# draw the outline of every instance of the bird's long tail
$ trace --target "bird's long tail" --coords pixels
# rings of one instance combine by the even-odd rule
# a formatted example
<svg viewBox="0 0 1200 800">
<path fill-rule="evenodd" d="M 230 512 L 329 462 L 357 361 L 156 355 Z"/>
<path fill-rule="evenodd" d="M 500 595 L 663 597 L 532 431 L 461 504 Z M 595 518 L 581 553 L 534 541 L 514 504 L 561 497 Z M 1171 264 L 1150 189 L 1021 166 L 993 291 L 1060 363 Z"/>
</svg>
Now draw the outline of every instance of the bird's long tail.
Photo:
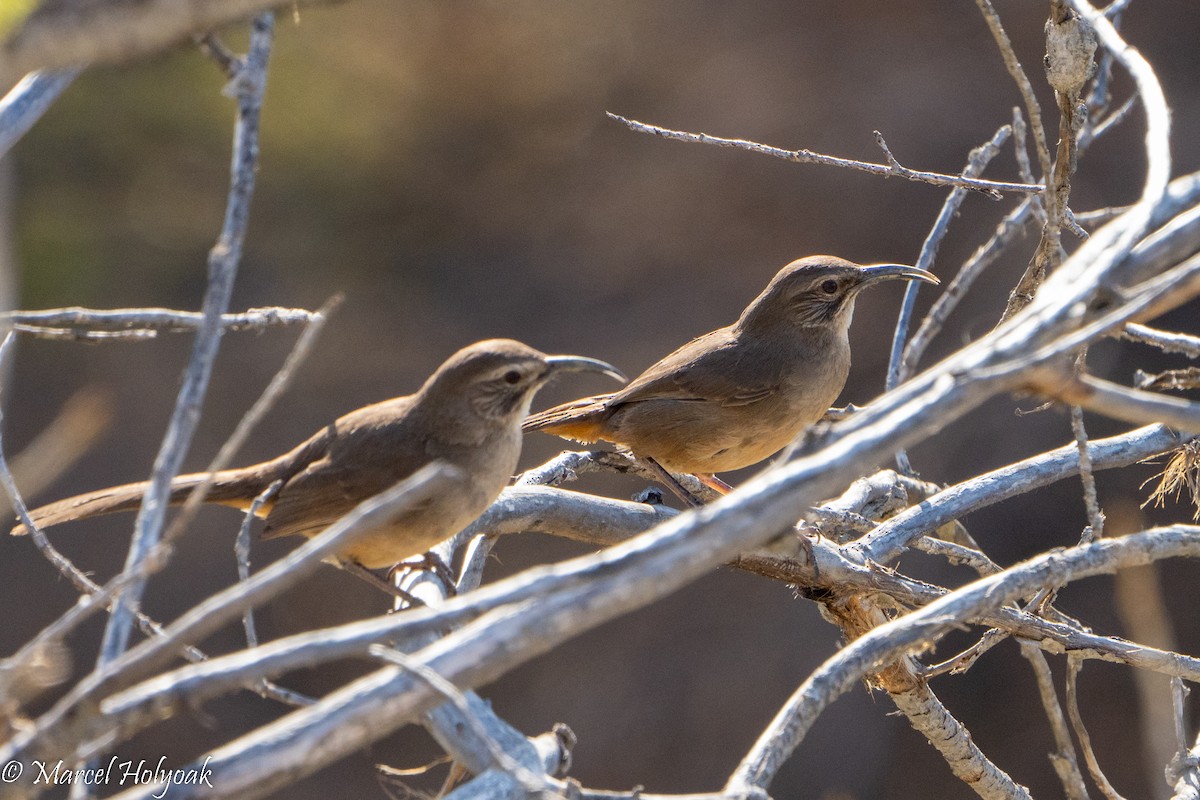
<svg viewBox="0 0 1200 800">
<path fill-rule="evenodd" d="M 138 509 L 150 482 L 143 481 L 93 491 L 54 502 L 31 511 L 30 516 L 40 529 L 75 520 Z M 217 473 L 205 498 L 205 503 L 216 503 L 245 509 L 249 507 L 253 499 L 271 483 L 261 470 L 233 469 Z M 168 503 L 172 505 L 182 504 L 193 490 L 203 482 L 207 474 L 200 473 L 180 476 L 172 482 Z M 11 531 L 12 535 L 23 535 L 29 533 L 24 524 L 17 524 Z"/>
<path fill-rule="evenodd" d="M 523 431 L 542 431 L 583 443 L 592 443 L 602 438 L 604 417 L 607 410 L 605 404 L 613 395 L 605 394 L 573 401 L 529 416 L 522 425 Z"/>
</svg>

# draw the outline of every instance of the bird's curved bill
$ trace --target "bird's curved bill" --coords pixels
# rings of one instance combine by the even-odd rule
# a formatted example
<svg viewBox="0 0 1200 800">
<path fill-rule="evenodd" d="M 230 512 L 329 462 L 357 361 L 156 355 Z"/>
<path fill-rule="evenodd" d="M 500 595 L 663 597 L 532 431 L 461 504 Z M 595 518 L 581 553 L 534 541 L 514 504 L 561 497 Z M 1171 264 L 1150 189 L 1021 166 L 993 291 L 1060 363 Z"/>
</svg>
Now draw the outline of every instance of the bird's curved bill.
<svg viewBox="0 0 1200 800">
<path fill-rule="evenodd" d="M 559 355 L 555 356 L 549 356 L 545 359 L 551 374 L 562 371 L 575 372 L 581 371 L 598 372 L 608 375 L 623 383 L 627 382 L 627 378 L 620 370 L 608 363 L 594 358 L 570 355 Z"/>
<path fill-rule="evenodd" d="M 865 281 L 870 281 L 886 279 L 894 279 L 917 280 L 937 285 L 941 282 L 935 275 L 927 271 L 913 266 L 897 264 L 874 264 L 862 266 Z"/>
</svg>

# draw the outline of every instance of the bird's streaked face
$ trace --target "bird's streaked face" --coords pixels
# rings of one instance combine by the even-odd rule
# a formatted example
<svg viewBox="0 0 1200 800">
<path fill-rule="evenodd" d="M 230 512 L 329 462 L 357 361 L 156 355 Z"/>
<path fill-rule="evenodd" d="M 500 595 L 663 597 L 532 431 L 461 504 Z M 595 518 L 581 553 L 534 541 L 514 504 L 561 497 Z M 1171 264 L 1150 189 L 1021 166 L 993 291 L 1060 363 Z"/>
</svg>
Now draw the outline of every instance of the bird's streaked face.
<svg viewBox="0 0 1200 800">
<path fill-rule="evenodd" d="M 884 264 L 863 266 L 832 256 L 816 256 L 795 261 L 780 270 L 768 286 L 745 311 L 739 323 L 743 325 L 786 324 L 797 327 L 815 327 L 841 324 L 848 326 L 854 299 L 864 288 L 886 279 L 919 280 L 936 284 L 939 280 L 930 273 L 907 265 Z"/>
<path fill-rule="evenodd" d="M 623 381 L 624 377 L 615 367 L 599 360 L 578 356 L 548 356 L 535 349 L 512 340 L 488 340 L 463 349 L 446 361 L 422 391 L 429 395 L 437 395 L 444 404 L 463 404 L 480 418 L 492 420 L 513 417 L 518 423 L 527 413 L 535 393 L 558 373 L 572 371 L 593 371 L 610 375 Z"/>
</svg>

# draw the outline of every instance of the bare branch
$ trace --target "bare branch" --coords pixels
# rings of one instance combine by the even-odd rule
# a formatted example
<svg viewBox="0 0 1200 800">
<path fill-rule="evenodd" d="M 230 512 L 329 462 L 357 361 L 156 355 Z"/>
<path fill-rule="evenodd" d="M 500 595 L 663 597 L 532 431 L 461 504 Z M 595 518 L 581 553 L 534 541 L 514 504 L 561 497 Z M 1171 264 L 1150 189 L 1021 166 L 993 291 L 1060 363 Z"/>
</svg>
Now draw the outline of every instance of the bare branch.
<svg viewBox="0 0 1200 800">
<path fill-rule="evenodd" d="M 996 575 L 984 577 L 919 610 L 914 611 L 861 636 L 823 664 L 800 687 L 760 737 L 735 773 L 728 786 L 765 788 L 826 706 L 884 663 L 904 653 L 924 648 L 955 626 L 958 620 L 995 610 L 1048 584 L 1060 585 L 1092 575 L 1110 573 L 1122 567 L 1148 563 L 1164 558 L 1200 556 L 1200 527 L 1171 526 L 1045 554 Z"/>
<path fill-rule="evenodd" d="M 948 488 L 923 503 L 884 522 L 872 533 L 851 546 L 865 558 L 878 563 L 889 563 L 918 537 L 972 511 L 1076 474 L 1079 463 L 1079 451 L 1074 443 L 990 472 Z M 1118 436 L 1088 442 L 1088 449 L 1094 469 L 1106 469 L 1126 466 L 1174 448 L 1179 444 L 1179 437 L 1163 425 L 1152 425 Z"/>
<path fill-rule="evenodd" d="M 1087 543 L 1103 535 L 1105 517 L 1099 505 L 1095 478 L 1088 448 L 1088 439 L 1083 418 L 1083 410 L 1077 405 L 1072 405 L 1070 411 L 1071 425 L 1079 455 L 1079 469 L 1083 490 L 1083 495 L 1089 523 L 1085 528 L 1081 537 L 1081 543 Z M 1082 374 L 1085 368 L 1086 350 L 1082 350 L 1074 363 L 1076 374 Z"/>
<path fill-rule="evenodd" d="M 254 187 L 258 152 L 258 130 L 268 57 L 273 37 L 273 17 L 267 13 L 254 20 L 245 69 L 238 81 L 238 113 L 235 128 L 231 184 L 222 233 L 209 255 L 209 280 L 202 306 L 202 321 L 179 395 L 152 472 L 135 527 L 124 570 L 132 573 L 160 539 L 171 481 L 177 475 L 196 428 L 223 329 L 220 320 L 228 308 L 242 249 Z M 120 594 L 105 632 L 99 664 L 113 662 L 127 647 L 133 613 L 140 601 L 145 580 L 136 580 Z"/>
<path fill-rule="evenodd" d="M 902 167 L 894 160 L 888 164 L 872 163 L 820 154 L 806 149 L 788 150 L 745 140 L 724 138 L 702 133 L 692 133 L 670 129 L 629 119 L 606 111 L 608 117 L 624 124 L 633 130 L 666 139 L 735 148 L 770 156 L 795 163 L 813 163 L 854 169 L 885 177 L 894 176 L 938 186 L 967 189 L 982 192 L 997 199 L 1005 192 L 1037 193 L 1044 191 L 1044 187 L 1030 184 L 991 181 L 924 171 L 917 171 Z"/>
<path fill-rule="evenodd" d="M 1110 417 L 1138 424 L 1153 420 L 1193 434 L 1200 434 L 1200 404 L 1141 390 L 1132 389 L 1089 375 L 1081 375 L 1059 381 L 1048 375 L 1034 376 L 1031 384 L 1044 394 Z"/>
<path fill-rule="evenodd" d="M 11 148 L 43 115 L 78 75 L 78 70 L 71 69 L 60 72 L 32 72 L 19 81 L 0 101 L 0 157 L 4 156 Z M 5 83 L 0 80 L 0 87 Z"/>
<path fill-rule="evenodd" d="M 202 329 L 203 317 L 202 313 L 153 308 L 100 310 L 75 307 L 49 310 L 0 312 L 0 320 L 12 323 L 18 331 L 42 338 L 82 338 L 92 334 L 104 334 L 104 338 L 115 339 L 127 338 L 138 339 L 152 338 L 158 332 L 192 332 Z M 221 315 L 219 324 L 226 331 L 261 331 L 274 326 L 312 323 L 320 312 L 278 307 L 251 308 L 243 313 L 226 313 Z"/>
<path fill-rule="evenodd" d="M 1074 731 L 1079 741 L 1091 776 L 1108 800 L 1125 800 L 1109 781 L 1101 769 L 1092 746 L 1090 737 L 1079 710 L 1077 680 L 1081 665 L 1077 660 L 1068 657 L 1068 664 L 1066 682 L 1066 697 L 1068 713 Z"/>
<path fill-rule="evenodd" d="M 1182 354 L 1192 358 L 1200 358 L 1200 337 L 1181 333 L 1161 331 L 1147 326 L 1135 323 L 1131 323 L 1125 326 L 1122 337 L 1131 340 L 1156 347 L 1164 352 Z"/>
<path fill-rule="evenodd" d="M 1050 755 L 1051 762 L 1069 800 L 1087 800 L 1088 794 L 1078 762 L 1077 754 L 1071 740 L 1065 716 L 1054 687 L 1052 673 L 1044 655 L 1033 642 L 1024 641 L 1020 643 L 1021 652 L 1033 669 L 1042 705 L 1047 717 L 1058 751 Z"/>
<path fill-rule="evenodd" d="M 886 379 L 886 388 L 891 389 L 910 375 L 903 357 L 906 351 L 907 337 L 919 289 L 918 282 L 908 282 L 894 331 Z M 960 187 L 949 193 L 930 232 L 924 241 L 916 266 L 927 271 L 931 270 L 941 243 L 947 233 L 951 221 L 956 215 L 966 197 L 966 190 Z M 968 162 L 962 173 L 963 179 L 973 179 L 979 176 L 1012 134 L 1012 128 L 1006 125 L 999 128 L 990 141 L 972 150 L 968 157 Z M 913 471 L 905 451 L 897 451 L 896 460 L 901 471 L 909 474 Z M 880 144 L 892 159 L 881 137 Z"/>
<path fill-rule="evenodd" d="M 312 574 L 325 560 L 341 550 L 358 534 L 417 505 L 445 489 L 455 478 L 455 469 L 436 462 L 423 468 L 395 487 L 362 503 L 342 519 L 283 558 L 260 571 L 248 580 L 217 593 L 183 615 L 164 630 L 163 636 L 142 643 L 102 669 L 83 679 L 51 710 L 38 728 L 10 742 L 9 746 L 18 750 L 29 748 L 39 751 L 55 742 L 62 748 L 62 737 L 67 734 L 58 727 L 69 723 L 71 710 L 88 698 L 95 698 L 144 678 L 176 653 L 185 643 L 199 641 L 219 628 L 227 621 L 279 594 Z M 113 732 L 103 720 L 81 719 L 75 722 L 81 728 L 68 735 L 78 744 L 100 733 L 88 727 L 103 724 L 104 736 L 111 738 Z"/>
</svg>

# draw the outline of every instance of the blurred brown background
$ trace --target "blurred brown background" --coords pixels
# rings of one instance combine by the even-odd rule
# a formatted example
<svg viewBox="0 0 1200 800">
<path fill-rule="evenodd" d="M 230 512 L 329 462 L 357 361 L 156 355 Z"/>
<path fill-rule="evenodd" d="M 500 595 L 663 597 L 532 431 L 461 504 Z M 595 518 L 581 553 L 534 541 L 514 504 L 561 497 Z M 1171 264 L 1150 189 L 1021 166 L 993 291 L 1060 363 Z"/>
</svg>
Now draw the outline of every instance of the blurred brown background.
<svg viewBox="0 0 1200 800">
<path fill-rule="evenodd" d="M 545 350 L 603 357 L 633 374 L 690 337 L 731 321 L 783 263 L 808 253 L 912 263 L 946 193 L 929 186 L 648 138 L 604 118 L 605 110 L 674 127 L 877 161 L 876 128 L 906 166 L 951 172 L 1010 115 L 1019 97 L 973 4 L 928 0 L 725 3 L 508 0 L 424 2 L 357 1 L 281 14 L 264 115 L 260 178 L 233 308 L 273 304 L 315 308 L 336 291 L 347 297 L 291 390 L 242 455 L 243 464 L 278 453 L 347 409 L 412 390 L 451 351 L 478 338 L 510 335 Z M 197 308 L 225 198 L 232 103 L 221 95 L 220 71 L 188 47 L 144 64 L 86 73 L 14 151 L 14 224 L 22 308 L 158 306 Z M 717 789 L 785 697 L 838 645 L 814 605 L 765 580 L 723 569 L 663 602 L 585 635 L 483 690 L 504 717 L 532 734 L 563 720 L 580 736 L 573 775 L 589 786 L 673 792 Z M 152 343 L 91 345 L 22 340 L 5 406 L 6 446 L 17 452 L 79 387 L 94 384 L 116 393 L 116 421 L 105 441 L 38 501 L 148 475 L 191 342 L 170 335 Z M 883 698 L 860 689 L 827 712 L 772 789 L 778 798 L 973 797 Z M 1045 754 L 1053 748 L 1025 664 L 1007 641 L 962 677 L 938 679 L 933 686 L 992 758 L 1042 797 L 1061 793 Z M 1200 169 L 1200 8 L 1191 0 L 1138 0 L 1126 14 L 1126 35 L 1157 67 L 1173 111 L 1176 174 Z M 930 480 L 951 482 L 1069 440 L 1068 419 L 1057 411 L 1016 418 L 1012 409 L 1037 403 L 1002 398 L 913 451 L 913 464 Z M 1142 762 L 1130 671 L 1090 662 L 1081 678 L 1086 717 L 1111 780 L 1129 796 L 1152 796 L 1163 780 Z M 227 335 L 189 466 L 203 467 L 280 364 L 295 332 Z M 1078 482 L 1071 480 L 967 519 L 973 534 L 1005 564 L 1075 538 L 1085 522 Z M 217 509 L 202 516 L 170 571 L 151 585 L 146 608 L 165 621 L 234 577 L 235 513 Z M 0 652 L 9 653 L 75 599 L 27 541 L 0 537 Z M 248 693 L 224 700 L 121 749 L 122 755 L 166 755 L 177 764 L 282 712 Z M 385 600 L 331 569 L 259 614 L 264 638 L 379 613 Z M 1138 114 L 1083 159 L 1071 206 L 1080 210 L 1129 202 L 1141 186 L 1140 118 Z M 288 797 L 383 796 L 370 765 L 416 766 L 437 753 L 421 731 L 408 730 L 303 781 Z M 842 400 L 863 404 L 880 392 L 900 287 L 891 284 L 861 297 L 852 337 L 856 364 Z M 1034 240 L 985 279 L 932 352 L 933 359 L 991 328 Z M 123 561 L 131 515 L 62 529 L 53 538 L 86 569 L 108 577 Z M 1014 203 L 969 197 L 933 270 L 948 276 Z M 1135 508 L 1150 466 L 1099 477 L 1113 529 L 1187 516 L 1181 507 L 1144 515 Z M 1040 65 L 1045 4 L 1002 2 L 998 7 L 1051 116 Z M 1113 605 L 1111 580 L 1092 580 L 1064 592 L 1063 605 L 1105 633 L 1126 633 Z M 1200 652 L 1192 567 L 1164 566 L 1180 650 Z M 587 550 L 532 535 L 501 542 L 491 577 Z M 1179 365 L 1133 344 L 1095 348 L 1093 368 L 1125 382 L 1134 369 Z M 283 683 L 305 692 L 327 691 L 363 669 L 350 664 L 289 676 Z M 538 407 L 604 388 L 579 377 L 542 393 Z M 524 463 L 539 464 L 564 445 L 541 434 L 528 438 Z M 908 556 L 901 567 L 942 581 L 965 577 Z M 642 483 L 591 479 L 581 487 L 629 497 Z M 100 634 L 95 624 L 73 640 L 86 669 Z M 1194 308 L 1175 313 L 1166 323 L 1199 333 Z M 237 647 L 238 630 L 204 643 L 212 653 Z M 1017 174 L 1009 151 L 988 174 L 1007 179 Z M 272 542 L 257 549 L 259 565 L 291 546 Z M 1120 429 L 1094 418 L 1092 436 Z M 972 639 L 954 637 L 938 656 Z"/>
</svg>

